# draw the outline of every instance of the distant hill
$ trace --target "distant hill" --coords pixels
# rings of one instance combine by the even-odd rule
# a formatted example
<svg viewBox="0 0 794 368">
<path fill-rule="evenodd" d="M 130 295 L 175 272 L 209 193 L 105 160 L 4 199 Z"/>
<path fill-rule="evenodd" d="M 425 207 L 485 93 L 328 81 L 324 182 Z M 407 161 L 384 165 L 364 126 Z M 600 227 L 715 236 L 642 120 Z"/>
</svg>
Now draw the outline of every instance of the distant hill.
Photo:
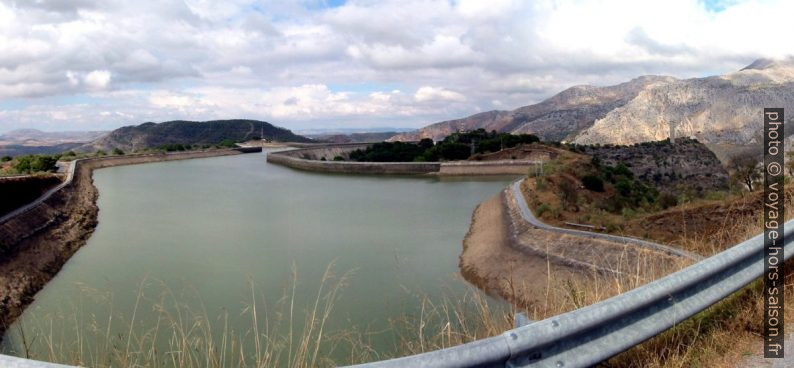
<svg viewBox="0 0 794 368">
<path fill-rule="evenodd" d="M 0 156 L 9 156 L 13 157 L 22 155 L 37 154 L 56 154 L 66 152 L 70 150 L 73 150 L 83 145 L 83 143 L 65 143 L 61 144 L 40 146 L 16 145 L 4 145 L 0 146 Z"/>
<path fill-rule="evenodd" d="M 262 138 L 273 141 L 284 142 L 298 142 L 307 143 L 313 141 L 308 138 L 295 134 L 289 130 L 274 126 L 266 122 L 254 120 L 241 120 L 219 120 L 202 122 L 184 121 L 173 121 L 158 123 L 149 122 L 135 126 L 127 126 L 117 129 L 94 141 L 79 148 L 80 151 L 109 150 L 117 148 L 127 151 L 137 150 L 161 146 L 165 144 L 216 144 L 226 140 L 231 140 L 237 142 Z"/>
<path fill-rule="evenodd" d="M 78 131 L 56 132 L 46 132 L 35 129 L 17 129 L 0 135 L 0 146 L 9 146 L 13 145 L 26 146 L 53 146 L 68 143 L 82 143 L 91 142 L 107 132 L 103 131 Z"/>
</svg>

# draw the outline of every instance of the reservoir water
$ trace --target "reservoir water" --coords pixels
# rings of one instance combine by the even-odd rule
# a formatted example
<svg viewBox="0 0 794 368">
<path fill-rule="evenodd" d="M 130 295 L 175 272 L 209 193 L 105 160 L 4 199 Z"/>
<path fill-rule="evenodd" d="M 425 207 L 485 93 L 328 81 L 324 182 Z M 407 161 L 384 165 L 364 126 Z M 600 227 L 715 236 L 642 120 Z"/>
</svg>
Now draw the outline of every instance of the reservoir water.
<svg viewBox="0 0 794 368">
<path fill-rule="evenodd" d="M 330 175 L 304 172 L 266 163 L 264 153 L 106 168 L 93 173 L 99 193 L 99 224 L 89 241 L 41 292 L 19 320 L 7 332 L 1 347 L 3 353 L 64 362 L 87 361 L 99 365 L 114 361 L 105 351 L 167 351 L 179 338 L 169 328 L 180 323 L 180 334 L 212 326 L 208 334 L 223 336 L 236 335 L 243 344 L 251 344 L 252 336 L 289 335 L 289 325 L 297 336 L 313 307 L 334 300 L 323 334 L 362 331 L 377 354 L 388 354 L 395 348 L 395 320 L 418 318 L 428 310 L 426 303 L 445 298 L 455 300 L 472 291 L 458 274 L 458 259 L 473 209 L 480 201 L 499 192 L 512 178 L 455 178 Z M 322 347 L 321 351 L 343 362 L 350 360 L 343 348 Z M 346 279 L 336 295 L 329 295 L 343 274 Z M 323 276 L 330 265 L 333 276 L 323 283 Z M 257 307 L 257 324 L 251 323 L 253 306 Z"/>
</svg>

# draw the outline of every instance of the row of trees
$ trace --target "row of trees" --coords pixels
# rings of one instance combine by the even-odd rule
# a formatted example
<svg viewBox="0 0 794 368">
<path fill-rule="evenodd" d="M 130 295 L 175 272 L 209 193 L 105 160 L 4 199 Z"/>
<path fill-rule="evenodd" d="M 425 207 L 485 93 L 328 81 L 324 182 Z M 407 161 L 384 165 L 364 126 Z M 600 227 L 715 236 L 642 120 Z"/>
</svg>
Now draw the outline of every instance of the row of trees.
<svg viewBox="0 0 794 368">
<path fill-rule="evenodd" d="M 53 172 L 57 171 L 56 163 L 60 157 L 60 155 L 25 155 L 17 157 L 12 166 L 17 173 L 22 174 L 28 174 L 40 172 Z"/>
</svg>

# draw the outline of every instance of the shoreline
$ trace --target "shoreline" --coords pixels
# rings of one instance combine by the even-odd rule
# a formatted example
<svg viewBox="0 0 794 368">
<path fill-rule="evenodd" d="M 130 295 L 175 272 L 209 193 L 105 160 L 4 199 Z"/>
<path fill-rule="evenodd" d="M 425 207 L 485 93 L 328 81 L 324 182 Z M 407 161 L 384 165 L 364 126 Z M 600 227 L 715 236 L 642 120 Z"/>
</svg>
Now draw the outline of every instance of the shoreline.
<svg viewBox="0 0 794 368">
<path fill-rule="evenodd" d="M 54 278 L 66 262 L 87 242 L 97 225 L 98 208 L 96 204 L 99 194 L 93 183 L 93 171 L 101 168 L 157 162 L 235 155 L 251 152 L 261 152 L 261 149 L 224 149 L 204 151 L 104 157 L 84 160 L 74 167 L 73 181 L 28 210 L 0 224 L 0 342 L 5 332 L 34 300 L 35 294 Z"/>
<path fill-rule="evenodd" d="M 550 274 L 555 278 L 576 278 L 581 276 L 576 270 L 554 263 L 542 256 L 526 254 L 511 246 L 511 226 L 504 191 L 485 200 L 478 205 L 473 212 L 469 230 L 463 239 L 463 250 L 459 258 L 459 268 L 463 278 L 489 295 L 496 295 L 514 305 L 525 307 L 545 302 L 549 286 Z"/>
</svg>

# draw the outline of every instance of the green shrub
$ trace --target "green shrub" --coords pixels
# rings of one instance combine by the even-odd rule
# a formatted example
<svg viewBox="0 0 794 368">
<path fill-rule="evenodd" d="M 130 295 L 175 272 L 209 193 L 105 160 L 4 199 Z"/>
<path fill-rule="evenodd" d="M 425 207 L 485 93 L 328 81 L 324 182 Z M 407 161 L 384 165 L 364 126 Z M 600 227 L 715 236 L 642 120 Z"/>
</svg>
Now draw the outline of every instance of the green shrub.
<svg viewBox="0 0 794 368">
<path fill-rule="evenodd" d="M 535 178 L 536 189 L 540 191 L 542 191 L 546 189 L 546 182 L 545 178 L 539 176 Z"/>
<path fill-rule="evenodd" d="M 665 192 L 660 195 L 658 200 L 658 204 L 661 209 L 665 209 L 676 206 L 678 203 L 678 198 L 674 195 L 670 193 L 666 192 Z"/>
<path fill-rule="evenodd" d="M 113 149 L 112 152 L 113 155 L 124 155 L 125 153 L 124 151 L 117 147 Z"/>
<path fill-rule="evenodd" d="M 218 146 L 218 147 L 223 148 L 232 148 L 236 147 L 236 145 L 234 141 L 229 139 L 225 139 L 219 143 Z"/>
<path fill-rule="evenodd" d="M 551 211 L 551 209 L 549 205 L 545 203 L 541 203 L 536 209 L 537 217 L 542 217 L 544 213 Z"/>
<path fill-rule="evenodd" d="M 17 172 L 22 173 L 51 172 L 53 172 L 57 170 L 56 162 L 60 156 L 36 155 L 25 155 L 17 158 L 17 162 L 15 163 L 14 168 Z"/>
<path fill-rule="evenodd" d="M 345 161 L 345 159 L 341 156 L 338 155 L 333 158 L 333 161 Z"/>
<path fill-rule="evenodd" d="M 581 180 L 584 187 L 591 191 L 600 192 L 604 192 L 604 184 L 603 180 L 599 177 L 595 175 L 585 175 Z"/>
<path fill-rule="evenodd" d="M 5 155 L 7 156 L 3 156 L 0 160 L 0 162 L 7 162 L 12 160 L 12 158 L 13 157 Z"/>
</svg>

